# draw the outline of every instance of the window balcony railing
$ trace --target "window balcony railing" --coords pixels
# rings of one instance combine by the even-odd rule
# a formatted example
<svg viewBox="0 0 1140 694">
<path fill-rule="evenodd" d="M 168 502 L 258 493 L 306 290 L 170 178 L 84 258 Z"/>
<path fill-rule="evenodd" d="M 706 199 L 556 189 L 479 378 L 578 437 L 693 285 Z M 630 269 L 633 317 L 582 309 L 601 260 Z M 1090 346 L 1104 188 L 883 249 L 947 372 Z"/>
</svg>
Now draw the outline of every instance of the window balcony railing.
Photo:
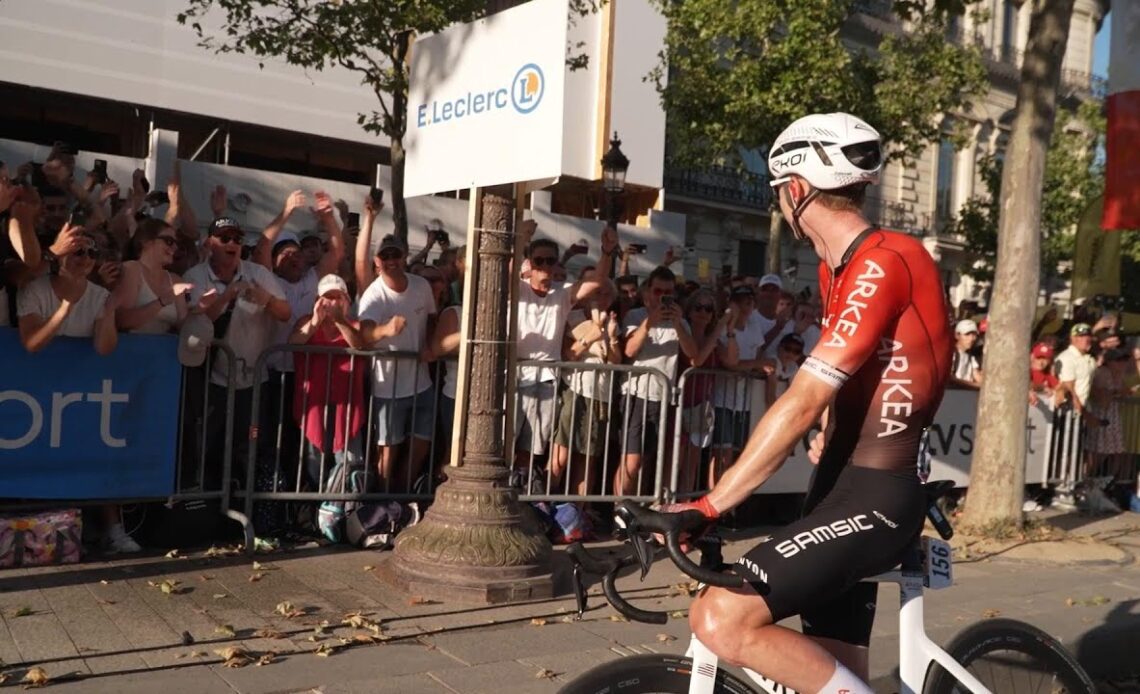
<svg viewBox="0 0 1140 694">
<path fill-rule="evenodd" d="M 667 168 L 664 178 L 666 192 L 707 200 L 766 210 L 772 201 L 772 193 L 767 177 L 753 172 L 721 166 L 712 166 L 702 169 L 677 169 Z"/>
</svg>

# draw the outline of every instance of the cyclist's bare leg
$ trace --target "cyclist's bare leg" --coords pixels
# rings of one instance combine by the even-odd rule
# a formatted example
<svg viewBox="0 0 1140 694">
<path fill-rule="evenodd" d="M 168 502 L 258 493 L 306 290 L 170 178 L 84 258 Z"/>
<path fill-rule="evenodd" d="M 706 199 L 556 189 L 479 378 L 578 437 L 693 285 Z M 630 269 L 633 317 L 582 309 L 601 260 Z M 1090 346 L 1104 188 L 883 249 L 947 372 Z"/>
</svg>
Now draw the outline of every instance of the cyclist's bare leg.
<svg viewBox="0 0 1140 694">
<path fill-rule="evenodd" d="M 866 682 L 869 677 L 869 648 L 826 637 L 814 636 L 811 638 L 833 655 L 837 660 Z"/>
<path fill-rule="evenodd" d="M 774 624 L 772 616 L 763 598 L 749 585 L 738 589 L 706 588 L 695 598 L 690 611 L 690 627 L 699 640 L 720 658 L 730 663 L 748 668 L 799 692 L 820 692 L 836 673 L 837 657 L 815 640 L 796 631 Z"/>
</svg>

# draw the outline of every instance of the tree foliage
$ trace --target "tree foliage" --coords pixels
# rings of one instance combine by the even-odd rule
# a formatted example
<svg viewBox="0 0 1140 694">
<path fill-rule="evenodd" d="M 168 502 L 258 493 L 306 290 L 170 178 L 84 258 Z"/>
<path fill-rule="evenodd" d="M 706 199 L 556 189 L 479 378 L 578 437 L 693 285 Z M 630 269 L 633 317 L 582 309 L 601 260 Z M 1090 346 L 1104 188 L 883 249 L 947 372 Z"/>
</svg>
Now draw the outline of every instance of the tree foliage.
<svg viewBox="0 0 1140 694">
<path fill-rule="evenodd" d="M 875 46 L 855 45 L 840 34 L 858 5 L 852 0 L 654 0 L 668 22 L 666 44 L 651 78 L 656 82 L 668 119 L 670 162 L 698 167 L 716 163 L 739 163 L 742 150 L 763 151 L 788 123 L 811 112 L 846 111 L 860 115 L 880 130 L 895 157 L 915 157 L 931 142 L 941 138 L 940 114 L 960 110 L 986 90 L 987 76 L 979 49 L 946 41 L 948 17 L 963 12 L 972 0 L 941 0 L 930 10 L 925 2 L 903 0 L 893 3 L 895 14 L 908 20 L 907 31 L 892 31 Z"/>
<path fill-rule="evenodd" d="M 486 0 L 394 0 L 372 1 L 332 0 L 188 0 L 188 7 L 176 17 L 179 23 L 193 27 L 203 48 L 220 53 L 250 54 L 257 57 L 262 67 L 265 59 L 281 59 L 289 64 L 315 71 L 337 66 L 360 75 L 361 83 L 376 95 L 377 109 L 357 116 L 363 130 L 390 138 L 392 152 L 392 189 L 390 198 L 397 232 L 406 237 L 407 219 L 403 196 L 403 139 L 406 128 L 406 102 L 408 87 L 408 49 L 417 34 L 437 32 L 456 22 L 470 21 L 486 10 Z"/>
<path fill-rule="evenodd" d="M 1041 279 L 1064 276 L 1063 262 L 1073 258 L 1076 225 L 1088 204 L 1104 191 L 1104 161 L 1096 156 L 1097 147 L 1103 140 L 1106 125 L 1100 101 L 1086 101 L 1075 110 L 1059 109 L 1047 156 L 1042 201 L 1041 234 Z M 985 192 L 966 201 L 948 229 L 965 237 L 967 247 L 976 252 L 976 263 L 962 272 L 980 281 L 992 282 L 996 263 L 1002 160 L 992 155 L 987 155 L 978 162 Z"/>
</svg>

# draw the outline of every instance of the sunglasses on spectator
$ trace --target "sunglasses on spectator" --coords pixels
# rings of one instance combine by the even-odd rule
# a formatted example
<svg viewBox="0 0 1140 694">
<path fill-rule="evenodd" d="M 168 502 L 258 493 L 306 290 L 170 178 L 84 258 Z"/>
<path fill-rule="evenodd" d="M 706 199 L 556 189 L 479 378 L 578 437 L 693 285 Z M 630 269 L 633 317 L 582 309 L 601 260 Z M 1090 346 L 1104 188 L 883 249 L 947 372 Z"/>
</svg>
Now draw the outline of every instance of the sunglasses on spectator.
<svg viewBox="0 0 1140 694">
<path fill-rule="evenodd" d="M 160 241 L 168 246 L 168 247 L 173 248 L 177 246 L 177 239 L 172 236 L 160 235 L 156 237 L 156 240 Z"/>
<path fill-rule="evenodd" d="M 389 248 L 379 252 L 379 258 L 383 261 L 397 260 L 403 257 L 403 252 L 395 248 Z"/>
<path fill-rule="evenodd" d="M 93 260 L 97 260 L 101 254 L 100 250 L 95 248 L 82 248 L 74 251 L 73 255 L 80 258 L 89 258 Z"/>
<path fill-rule="evenodd" d="M 223 243 L 240 245 L 243 241 L 244 235 L 240 233 L 220 233 L 213 236 Z"/>
<path fill-rule="evenodd" d="M 692 309 L 695 312 L 706 312 L 711 313 L 715 311 L 715 307 L 710 304 L 695 304 Z"/>
<path fill-rule="evenodd" d="M 557 258 L 550 256 L 535 256 L 530 259 L 532 267 L 538 268 L 539 267 L 553 267 L 557 262 Z"/>
</svg>

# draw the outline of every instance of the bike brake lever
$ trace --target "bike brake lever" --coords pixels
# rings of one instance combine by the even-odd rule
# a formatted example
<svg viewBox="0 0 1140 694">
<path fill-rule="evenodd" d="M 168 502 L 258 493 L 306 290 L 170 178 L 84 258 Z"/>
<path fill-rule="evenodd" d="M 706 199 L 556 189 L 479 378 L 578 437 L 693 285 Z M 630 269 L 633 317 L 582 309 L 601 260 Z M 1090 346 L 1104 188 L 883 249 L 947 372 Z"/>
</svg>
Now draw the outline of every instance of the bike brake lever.
<svg viewBox="0 0 1140 694">
<path fill-rule="evenodd" d="M 654 551 L 651 544 L 651 540 L 635 529 L 631 527 L 630 538 L 630 542 L 634 549 L 634 553 L 641 568 L 640 579 L 644 580 L 647 575 L 653 559 Z"/>
</svg>

